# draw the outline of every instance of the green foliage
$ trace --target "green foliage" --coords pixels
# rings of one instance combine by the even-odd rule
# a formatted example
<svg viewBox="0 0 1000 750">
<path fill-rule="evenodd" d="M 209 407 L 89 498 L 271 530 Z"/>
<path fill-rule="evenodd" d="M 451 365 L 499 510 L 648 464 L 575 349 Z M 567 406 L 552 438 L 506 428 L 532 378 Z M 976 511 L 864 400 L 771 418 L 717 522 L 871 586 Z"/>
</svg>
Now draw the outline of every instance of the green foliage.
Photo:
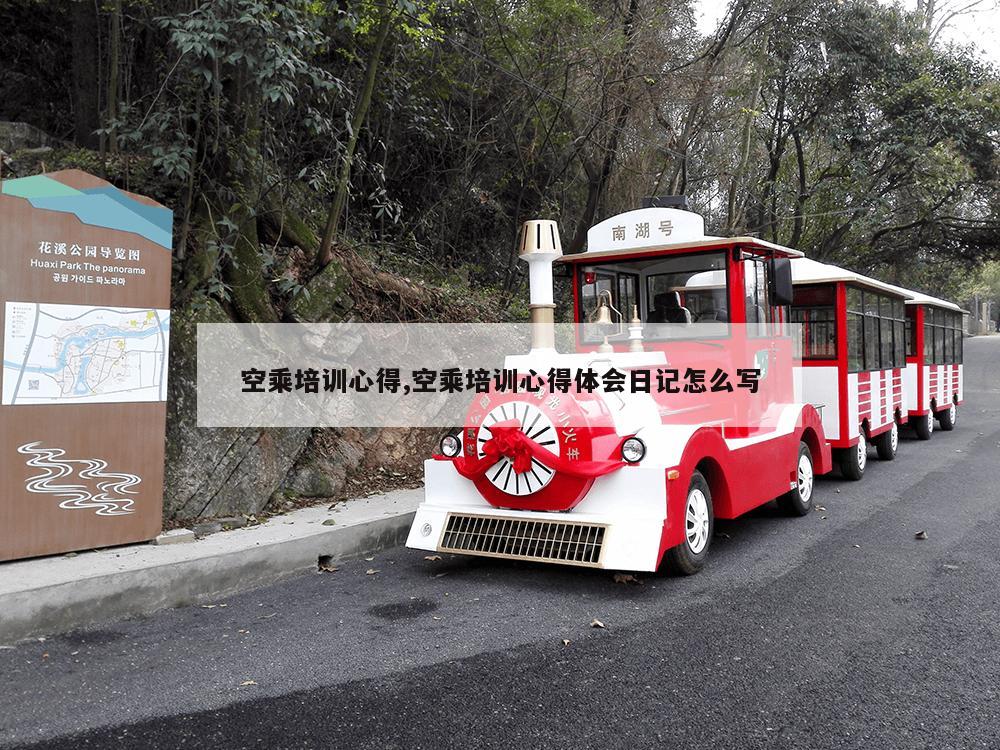
<svg viewBox="0 0 1000 750">
<path fill-rule="evenodd" d="M 27 19 L 0 48 L 0 105 L 61 137 L 73 137 L 85 109 L 102 111 L 103 150 L 73 151 L 64 159 L 165 200 L 177 216 L 177 299 L 217 297 L 245 316 L 281 316 L 308 294 L 322 229 L 333 205 L 344 207 L 336 241 L 341 250 L 363 245 L 367 262 L 461 296 L 483 292 L 515 315 L 525 279 L 512 248 L 520 221 L 542 215 L 559 220 L 565 247 L 590 223 L 635 206 L 648 194 L 685 193 L 713 232 L 749 233 L 796 246 L 813 256 L 929 287 L 1000 254 L 1000 75 L 973 50 L 931 42 L 924 17 L 879 0 L 733 0 L 714 35 L 697 33 L 695 0 L 605 3 L 588 0 L 362 0 L 351 4 L 316 0 L 200 0 L 123 0 L 120 101 L 108 108 L 108 80 L 91 89 L 59 72 L 86 61 L 109 77 L 110 2 L 95 6 L 98 41 L 79 39 L 73 22 L 85 5 L 67 15 L 54 0 L 13 0 L 0 11 L 0 24 L 18 15 Z M 345 201 L 334 201 L 346 161 L 351 161 Z M 368 70 L 377 71 L 370 99 L 362 96 Z M 351 123 L 366 99 L 357 134 Z M 117 137 L 118 156 L 107 153 L 110 138 Z"/>
</svg>

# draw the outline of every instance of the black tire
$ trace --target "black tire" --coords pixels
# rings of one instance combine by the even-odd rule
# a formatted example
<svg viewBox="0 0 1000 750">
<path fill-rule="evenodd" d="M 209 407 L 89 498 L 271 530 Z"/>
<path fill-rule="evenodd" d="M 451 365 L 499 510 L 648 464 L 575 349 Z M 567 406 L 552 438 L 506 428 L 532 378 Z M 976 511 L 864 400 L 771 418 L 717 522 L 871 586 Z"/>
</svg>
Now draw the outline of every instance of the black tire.
<svg viewBox="0 0 1000 750">
<path fill-rule="evenodd" d="M 941 431 L 952 431 L 954 428 L 957 421 L 957 408 L 953 402 L 949 408 L 937 413 L 937 417 Z"/>
<path fill-rule="evenodd" d="M 714 516 L 710 489 L 703 475 L 696 470 L 692 476 L 683 510 L 685 537 L 684 541 L 666 552 L 665 559 L 668 570 L 679 575 L 693 575 L 703 568 L 709 550 L 714 530 Z M 693 523 L 689 528 L 688 514 L 692 501 L 692 496 L 696 491 L 701 493 L 707 505 L 707 532 L 702 527 L 699 534 L 692 534 Z"/>
<path fill-rule="evenodd" d="M 854 481 L 862 479 L 867 466 L 867 440 L 864 431 L 860 430 L 859 443 L 855 446 L 840 451 L 839 461 L 842 474 L 847 479 Z"/>
<path fill-rule="evenodd" d="M 913 425 L 916 436 L 921 440 L 929 440 L 934 430 L 934 416 L 933 411 L 928 411 L 928 414 L 923 416 L 911 417 L 911 422 Z"/>
<path fill-rule="evenodd" d="M 791 516 L 805 516 L 812 510 L 813 504 L 812 500 L 815 475 L 812 456 L 808 446 L 805 442 L 800 442 L 796 465 L 797 487 L 793 489 L 778 498 L 777 502 L 782 511 Z"/>
<path fill-rule="evenodd" d="M 878 456 L 880 460 L 886 461 L 890 461 L 894 459 L 898 450 L 899 436 L 898 426 L 894 419 L 890 429 L 878 436 L 875 441 Z"/>
</svg>

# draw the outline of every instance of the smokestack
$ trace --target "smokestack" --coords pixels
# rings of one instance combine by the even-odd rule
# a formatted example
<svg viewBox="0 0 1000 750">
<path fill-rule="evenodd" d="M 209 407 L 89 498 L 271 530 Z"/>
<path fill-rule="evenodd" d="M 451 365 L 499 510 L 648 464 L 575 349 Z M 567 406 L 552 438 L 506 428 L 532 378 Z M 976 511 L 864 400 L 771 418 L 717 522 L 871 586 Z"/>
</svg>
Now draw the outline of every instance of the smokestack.
<svg viewBox="0 0 1000 750">
<path fill-rule="evenodd" d="M 555 349 L 554 334 L 554 312 L 552 262 L 562 255 L 560 238 L 556 222 L 551 220 L 530 220 L 523 223 L 518 250 L 520 259 L 528 263 L 530 292 L 529 307 L 532 326 L 532 350 L 545 349 L 551 350 Z"/>
</svg>

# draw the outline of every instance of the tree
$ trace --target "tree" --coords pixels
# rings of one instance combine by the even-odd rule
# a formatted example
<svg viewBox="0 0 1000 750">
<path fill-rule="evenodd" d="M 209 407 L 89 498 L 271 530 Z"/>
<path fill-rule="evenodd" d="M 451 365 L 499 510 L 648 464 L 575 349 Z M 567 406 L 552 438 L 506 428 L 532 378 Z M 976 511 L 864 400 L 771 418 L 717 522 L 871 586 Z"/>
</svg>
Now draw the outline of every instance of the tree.
<svg viewBox="0 0 1000 750">
<path fill-rule="evenodd" d="M 279 122 L 286 128 L 304 127 L 316 133 L 330 133 L 330 121 L 320 113 L 333 95 L 341 90 L 339 81 L 315 63 L 326 42 L 321 26 L 323 19 L 310 2 L 292 0 L 279 3 L 250 0 L 216 0 L 192 11 L 158 19 L 155 24 L 166 31 L 176 61 L 156 95 L 132 108 L 131 119 L 146 114 L 122 137 L 151 155 L 155 164 L 166 176 L 184 183 L 184 211 L 180 250 L 182 254 L 191 229 L 196 236 L 196 251 L 185 259 L 183 294 L 205 289 L 230 300 L 240 319 L 262 321 L 278 319 L 267 291 L 267 260 L 260 247 L 257 223 L 268 194 L 279 188 L 288 139 L 275 128 Z"/>
</svg>

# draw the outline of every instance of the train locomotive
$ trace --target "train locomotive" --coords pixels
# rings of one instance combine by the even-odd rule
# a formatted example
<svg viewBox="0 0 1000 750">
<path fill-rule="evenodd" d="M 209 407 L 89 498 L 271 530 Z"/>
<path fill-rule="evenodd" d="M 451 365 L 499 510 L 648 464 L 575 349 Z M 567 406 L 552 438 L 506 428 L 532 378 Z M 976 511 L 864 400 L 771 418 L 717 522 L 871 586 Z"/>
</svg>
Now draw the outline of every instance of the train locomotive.
<svg viewBox="0 0 1000 750">
<path fill-rule="evenodd" d="M 461 430 L 442 439 L 441 452 L 425 462 L 425 499 L 416 512 L 406 545 L 416 549 L 630 571 L 654 571 L 664 564 L 680 574 L 693 574 L 703 567 L 711 546 L 715 520 L 734 518 L 775 499 L 792 516 L 810 512 L 815 477 L 832 469 L 832 456 L 818 407 L 796 398 L 791 365 L 796 344 L 786 325 L 793 296 L 790 260 L 802 256 L 798 251 L 750 237 L 706 237 L 702 216 L 674 208 L 648 207 L 611 217 L 588 230 L 588 251 L 564 257 L 554 221 L 527 221 L 520 235 L 519 256 L 529 266 L 532 351 L 505 357 L 504 368 L 542 373 L 561 368 L 660 375 L 682 363 L 699 362 L 718 373 L 750 364 L 759 377 L 756 387 L 714 399 L 694 393 L 684 400 L 674 391 L 511 392 L 475 394 Z M 576 350 L 560 353 L 554 346 L 553 263 L 565 264 L 573 286 Z"/>
</svg>

